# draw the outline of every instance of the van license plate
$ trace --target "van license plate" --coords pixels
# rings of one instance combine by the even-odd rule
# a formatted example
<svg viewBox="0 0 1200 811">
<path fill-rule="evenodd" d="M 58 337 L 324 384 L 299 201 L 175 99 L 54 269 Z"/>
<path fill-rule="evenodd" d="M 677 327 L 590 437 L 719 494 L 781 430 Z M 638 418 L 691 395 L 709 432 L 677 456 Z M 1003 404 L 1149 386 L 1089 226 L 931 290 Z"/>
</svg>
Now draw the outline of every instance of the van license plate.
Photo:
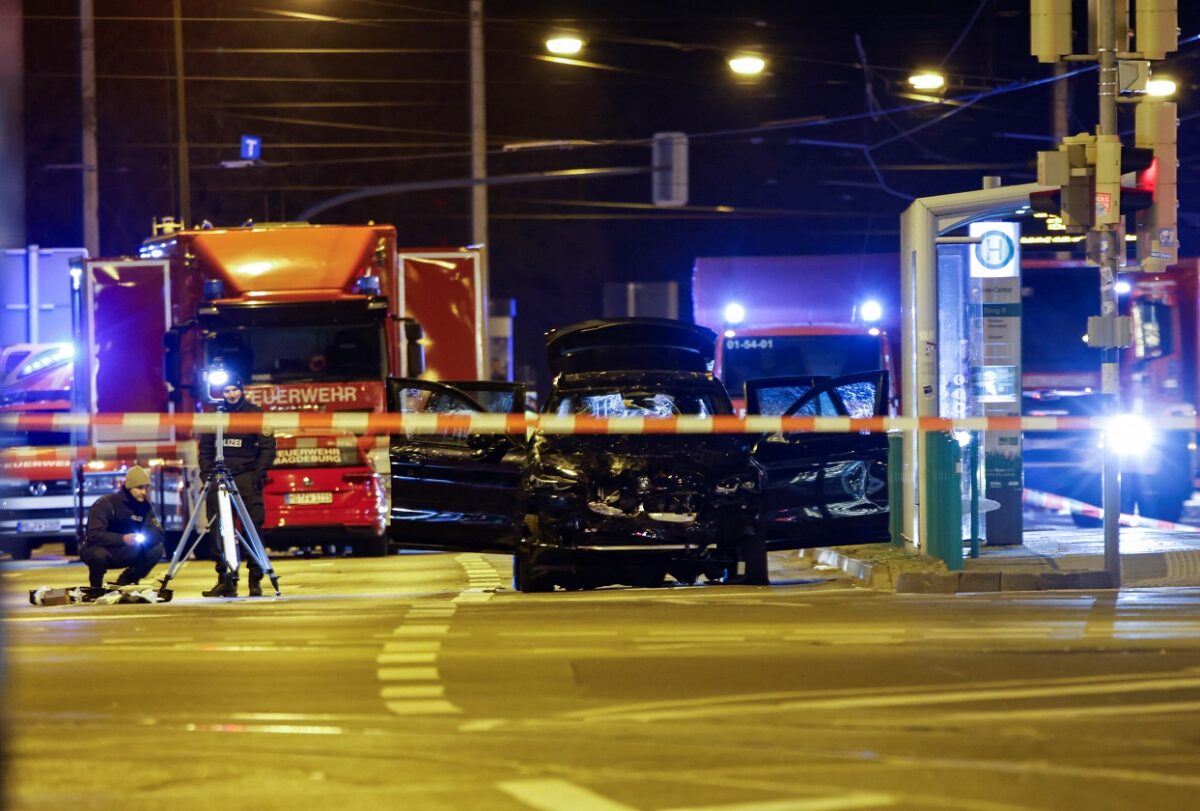
<svg viewBox="0 0 1200 811">
<path fill-rule="evenodd" d="M 62 527 L 62 522 L 58 519 L 41 519 L 37 520 L 18 521 L 17 528 L 18 533 L 34 533 L 57 532 L 61 531 Z"/>
<path fill-rule="evenodd" d="M 308 505 L 327 504 L 332 503 L 333 499 L 332 492 L 300 492 L 286 494 L 285 500 L 288 505 Z"/>
</svg>

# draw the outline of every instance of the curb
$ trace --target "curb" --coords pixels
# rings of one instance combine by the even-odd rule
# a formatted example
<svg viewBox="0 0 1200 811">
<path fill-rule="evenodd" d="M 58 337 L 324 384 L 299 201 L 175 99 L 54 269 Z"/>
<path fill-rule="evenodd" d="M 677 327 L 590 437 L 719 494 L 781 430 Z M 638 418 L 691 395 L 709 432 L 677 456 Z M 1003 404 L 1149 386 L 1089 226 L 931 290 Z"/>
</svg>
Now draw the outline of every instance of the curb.
<svg viewBox="0 0 1200 811">
<path fill-rule="evenodd" d="M 886 561 L 873 561 L 856 558 L 831 548 L 811 548 L 799 550 L 801 557 L 812 559 L 815 564 L 838 569 L 851 577 L 861 585 L 875 590 L 894 591 L 897 578 Z"/>
<path fill-rule="evenodd" d="M 895 592 L 900 593 L 926 594 L 931 593 L 943 594 L 1012 591 L 1072 590 L 1070 589 L 1099 590 L 1112 588 L 1107 571 L 1058 572 L 1044 573 L 964 571 L 960 572 L 903 572 L 897 578 Z"/>
</svg>

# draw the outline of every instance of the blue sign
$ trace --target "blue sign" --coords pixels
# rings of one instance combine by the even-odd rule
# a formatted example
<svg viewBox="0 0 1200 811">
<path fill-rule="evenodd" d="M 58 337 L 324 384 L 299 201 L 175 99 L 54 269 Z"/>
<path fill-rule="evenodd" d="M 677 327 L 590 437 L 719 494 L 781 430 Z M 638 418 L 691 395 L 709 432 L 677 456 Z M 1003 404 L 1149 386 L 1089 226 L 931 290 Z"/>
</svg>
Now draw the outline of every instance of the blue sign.
<svg viewBox="0 0 1200 811">
<path fill-rule="evenodd" d="M 259 160 L 261 156 L 261 151 L 262 143 L 260 137 L 249 135 L 243 135 L 241 138 L 241 150 L 240 157 L 245 160 Z"/>
</svg>

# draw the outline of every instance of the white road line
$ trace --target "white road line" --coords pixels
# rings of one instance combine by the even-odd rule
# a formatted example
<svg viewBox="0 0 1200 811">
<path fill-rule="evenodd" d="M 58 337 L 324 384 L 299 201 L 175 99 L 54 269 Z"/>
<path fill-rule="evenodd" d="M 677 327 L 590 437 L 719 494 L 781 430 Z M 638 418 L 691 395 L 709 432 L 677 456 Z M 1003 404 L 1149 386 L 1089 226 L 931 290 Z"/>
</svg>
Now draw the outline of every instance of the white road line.
<svg viewBox="0 0 1200 811">
<path fill-rule="evenodd" d="M 611 800 L 582 787 L 561 779 L 532 779 L 497 783 L 497 788 L 522 803 L 536 809 L 543 811 L 561 811 L 566 808 L 575 811 L 638 811 L 633 807 Z"/>
<path fill-rule="evenodd" d="M 898 708 L 972 702 L 1009 701 L 1020 699 L 1146 692 L 1200 687 L 1200 678 L 1150 678 L 1136 681 L 1006 687 L 995 689 L 970 689 L 912 694 L 870 695 L 846 697 L 787 700 L 774 700 L 738 704 L 738 713 L 777 713 L 783 711 L 838 711 L 867 708 Z M 572 717 L 648 721 L 700 718 L 728 714 L 730 705 L 726 702 L 714 705 L 710 696 L 692 701 L 675 702 L 674 706 L 639 711 L 621 712 L 606 708 L 593 716 L 575 712 Z"/>
<path fill-rule="evenodd" d="M 562 779 L 547 778 L 500 782 L 496 784 L 497 788 L 523 804 L 541 811 L 560 811 L 565 808 L 574 811 L 637 811 L 637 808 L 605 797 L 591 790 Z M 691 806 L 670 809 L 666 811 L 849 811 L 853 809 L 877 808 L 895 805 L 900 800 L 894 795 L 879 793 L 858 792 L 839 796 L 787 798 L 783 799 L 730 804 Z"/>
<path fill-rule="evenodd" d="M 1200 711 L 1200 701 L 1171 702 L 1109 706 L 1096 706 L 1025 710 L 1011 710 L 968 712 L 955 712 L 939 716 L 937 722 L 980 722 L 998 720 L 1006 722 L 1025 719 L 1042 720 L 1061 719 L 1065 720 L 1130 715 L 1176 713 Z"/>
<path fill-rule="evenodd" d="M 488 600 L 500 585 L 500 579 L 494 567 L 482 555 L 459 555 L 454 559 L 463 569 L 467 579 L 467 588 L 453 597 L 423 601 L 410 607 L 402 624 L 396 627 L 376 658 L 378 680 L 383 683 L 380 694 L 390 712 L 401 717 L 458 714 L 463 710 L 444 698 L 445 686 L 439 683 L 441 678 L 437 663 L 442 644 L 440 638 L 448 635 L 459 602 L 478 602 Z"/>
<path fill-rule="evenodd" d="M 444 624 L 431 624 L 407 625 L 398 626 L 393 632 L 394 636 L 438 636 L 448 634 L 450 625 Z"/>
<path fill-rule="evenodd" d="M 846 811 L 854 809 L 876 808 L 895 805 L 900 801 L 898 797 L 886 794 L 860 792 L 840 796 L 807 798 L 792 798 L 777 800 L 719 805 L 693 806 L 670 809 L 664 811 Z"/>
<path fill-rule="evenodd" d="M 385 653 L 379 654 L 376 658 L 376 663 L 384 665 L 415 664 L 432 664 L 436 662 L 438 652 L 432 651 L 430 652 L 402 653 Z"/>
<path fill-rule="evenodd" d="M 385 699 L 427 698 L 440 698 L 444 696 L 444 685 L 395 685 L 383 687 L 380 692 L 381 697 Z"/>
<path fill-rule="evenodd" d="M 377 672 L 378 678 L 382 681 L 436 681 L 440 678 L 437 667 L 411 666 L 409 667 L 385 668 L 379 668 Z"/>
<path fill-rule="evenodd" d="M 450 702 L 443 700 L 412 700 L 410 701 L 389 701 L 386 705 L 389 711 L 399 716 L 421 716 L 451 714 L 457 714 L 463 711 Z"/>
<path fill-rule="evenodd" d="M 384 650 L 389 653 L 408 652 L 436 652 L 440 650 L 442 644 L 440 640 L 414 640 L 410 641 L 390 641 L 384 644 Z"/>
</svg>

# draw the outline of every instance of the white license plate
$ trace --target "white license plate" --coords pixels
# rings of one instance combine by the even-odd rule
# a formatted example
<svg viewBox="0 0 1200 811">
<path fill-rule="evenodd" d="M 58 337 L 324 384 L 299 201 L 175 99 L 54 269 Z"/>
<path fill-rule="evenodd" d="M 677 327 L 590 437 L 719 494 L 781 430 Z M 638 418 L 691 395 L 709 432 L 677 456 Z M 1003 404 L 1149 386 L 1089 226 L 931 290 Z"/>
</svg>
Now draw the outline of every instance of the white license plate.
<svg viewBox="0 0 1200 811">
<path fill-rule="evenodd" d="M 59 532 L 62 528 L 62 522 L 58 519 L 41 519 L 35 520 L 18 521 L 16 530 L 20 533 L 32 533 Z"/>
<path fill-rule="evenodd" d="M 286 494 L 285 499 L 286 503 L 292 505 L 305 505 L 328 504 L 333 502 L 333 492 L 299 492 Z"/>
</svg>

